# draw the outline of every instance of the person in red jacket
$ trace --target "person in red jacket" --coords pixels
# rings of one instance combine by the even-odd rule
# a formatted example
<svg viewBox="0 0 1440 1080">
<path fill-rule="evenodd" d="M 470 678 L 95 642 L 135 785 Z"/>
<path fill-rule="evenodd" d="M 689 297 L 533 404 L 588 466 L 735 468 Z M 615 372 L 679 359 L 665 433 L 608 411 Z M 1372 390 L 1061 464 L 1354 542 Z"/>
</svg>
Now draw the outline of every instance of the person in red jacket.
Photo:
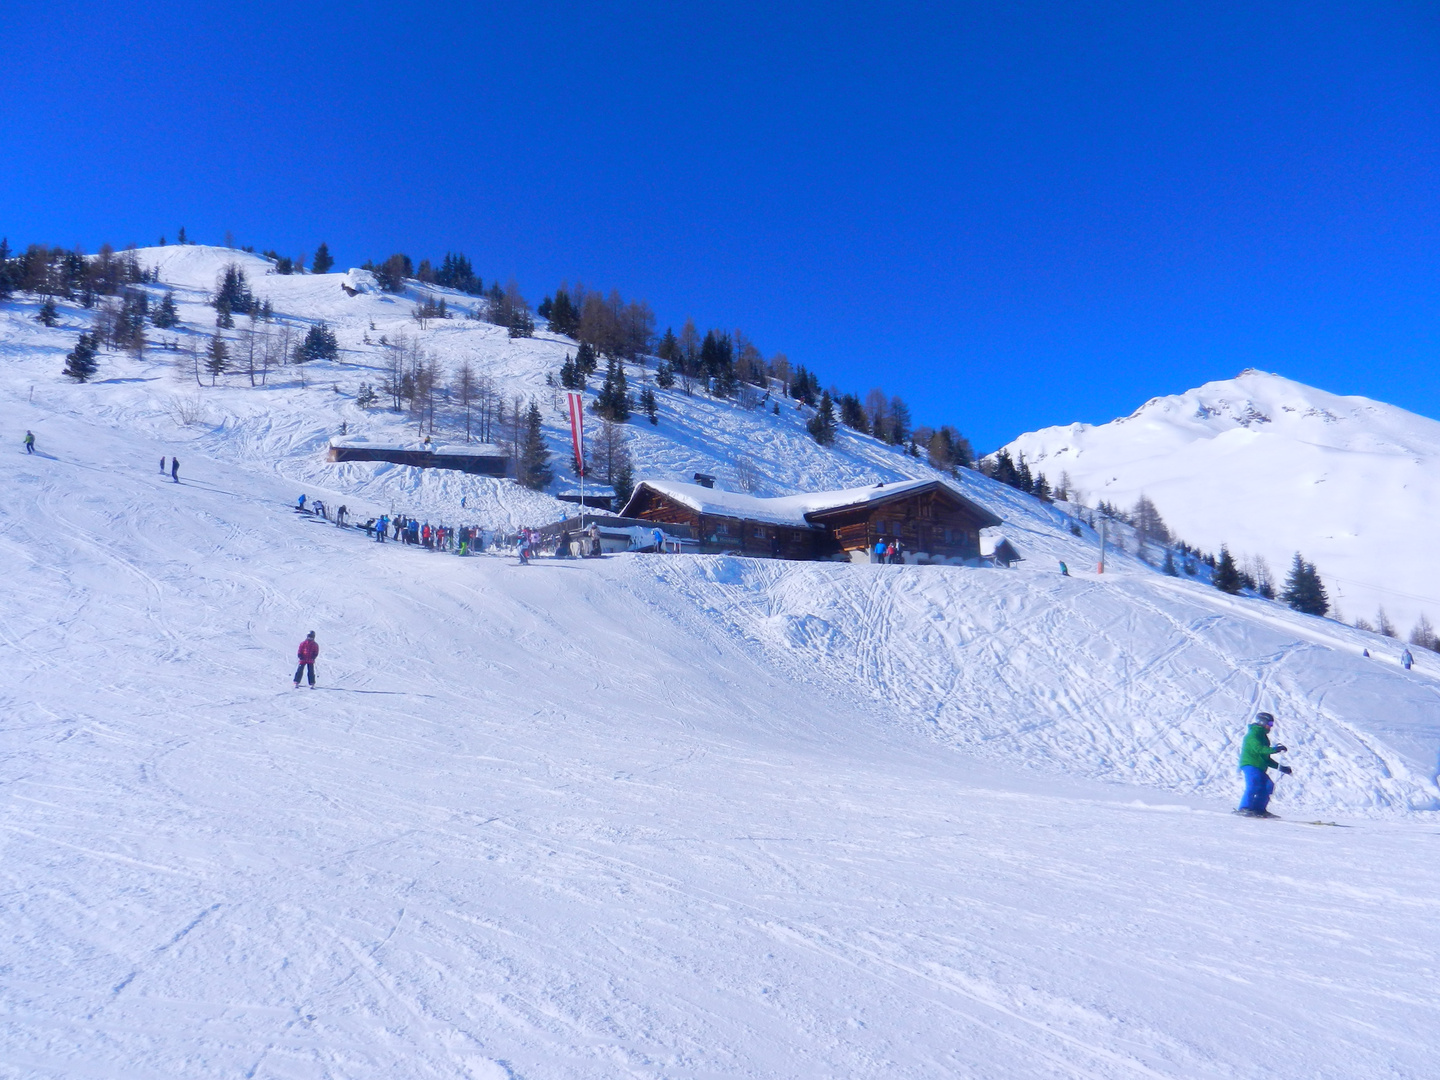
<svg viewBox="0 0 1440 1080">
<path fill-rule="evenodd" d="M 297 690 L 301 684 L 302 673 L 307 674 L 310 688 L 315 689 L 315 679 L 314 664 L 319 652 L 319 648 L 315 638 L 315 631 L 311 630 L 307 635 L 306 639 L 300 643 L 297 652 L 299 661 L 294 678 L 294 686 Z"/>
</svg>

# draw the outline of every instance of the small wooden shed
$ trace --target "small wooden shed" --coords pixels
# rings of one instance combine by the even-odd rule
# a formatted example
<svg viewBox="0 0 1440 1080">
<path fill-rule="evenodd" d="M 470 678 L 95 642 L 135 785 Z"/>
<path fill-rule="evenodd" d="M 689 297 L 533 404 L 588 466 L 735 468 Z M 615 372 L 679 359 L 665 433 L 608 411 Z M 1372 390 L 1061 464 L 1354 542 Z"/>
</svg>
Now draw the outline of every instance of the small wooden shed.
<svg viewBox="0 0 1440 1080">
<path fill-rule="evenodd" d="M 486 444 L 426 445 L 408 446 L 370 442 L 365 440 L 336 438 L 330 441 L 327 459 L 333 462 L 380 461 L 425 468 L 438 468 L 496 477 L 506 477 L 509 459 L 502 447 Z"/>
</svg>

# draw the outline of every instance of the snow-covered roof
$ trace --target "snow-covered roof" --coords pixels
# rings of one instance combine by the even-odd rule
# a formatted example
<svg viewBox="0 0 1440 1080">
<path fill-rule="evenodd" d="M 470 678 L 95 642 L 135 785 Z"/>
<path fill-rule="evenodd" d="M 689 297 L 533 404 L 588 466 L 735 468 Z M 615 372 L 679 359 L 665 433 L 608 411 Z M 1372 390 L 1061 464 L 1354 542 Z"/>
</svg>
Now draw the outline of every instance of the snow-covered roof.
<svg viewBox="0 0 1440 1080">
<path fill-rule="evenodd" d="M 709 488 L 696 484 L 662 481 L 641 481 L 631 501 L 645 488 L 667 497 L 703 515 L 728 517 L 802 528 L 816 528 L 809 516 L 848 507 L 887 500 L 935 486 L 943 487 L 953 498 L 985 517 L 995 516 L 941 481 L 921 479 L 886 483 L 847 489 L 766 498 Z"/>
<path fill-rule="evenodd" d="M 484 457 L 505 456 L 506 452 L 502 447 L 491 444 L 445 444 L 435 443 L 427 444 L 421 441 L 395 443 L 374 441 L 358 437 L 333 437 L 329 444 L 332 448 L 411 452 L 427 452 L 440 456 L 471 456 Z"/>
</svg>

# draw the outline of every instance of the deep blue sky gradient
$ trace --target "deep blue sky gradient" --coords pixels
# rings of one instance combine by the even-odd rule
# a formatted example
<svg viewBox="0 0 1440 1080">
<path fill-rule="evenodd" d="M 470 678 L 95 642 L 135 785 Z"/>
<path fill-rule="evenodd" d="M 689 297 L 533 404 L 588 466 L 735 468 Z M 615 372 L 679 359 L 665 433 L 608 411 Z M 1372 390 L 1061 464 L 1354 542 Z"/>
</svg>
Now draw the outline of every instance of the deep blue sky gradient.
<svg viewBox="0 0 1440 1080">
<path fill-rule="evenodd" d="M 0 6 L 0 226 L 13 243 L 146 244 L 184 224 L 193 239 L 309 253 L 323 238 L 343 268 L 402 249 L 417 259 L 465 250 L 485 279 L 515 277 L 534 303 L 564 278 L 647 299 L 665 324 L 733 327 L 847 390 L 882 386 L 911 400 L 918 422 L 955 422 L 983 451 L 1035 426 L 1125 415 L 1147 399 L 1258 366 L 1342 393 L 1363 393 L 1440 417 L 1440 101 L 1440 5 L 1403 0 L 1344 3 L 563 4 L 229 3 L 8 3 Z"/>
</svg>

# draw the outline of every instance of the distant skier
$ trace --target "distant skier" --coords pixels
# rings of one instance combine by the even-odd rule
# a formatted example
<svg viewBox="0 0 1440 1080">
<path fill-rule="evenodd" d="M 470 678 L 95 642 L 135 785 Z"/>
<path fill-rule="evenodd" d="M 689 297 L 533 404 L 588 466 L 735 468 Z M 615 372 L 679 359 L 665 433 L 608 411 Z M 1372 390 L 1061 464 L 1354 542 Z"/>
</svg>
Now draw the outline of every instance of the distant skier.
<svg viewBox="0 0 1440 1080">
<path fill-rule="evenodd" d="M 294 678 L 294 688 L 299 689 L 303 673 L 307 675 L 310 688 L 315 689 L 315 679 L 314 664 L 319 652 L 315 631 L 311 630 L 300 644 L 297 651 L 297 656 L 299 661 Z"/>
<path fill-rule="evenodd" d="M 1413 667 L 1413 657 L 1408 648 L 1402 652 L 1401 661 L 1403 668 L 1408 671 Z"/>
<path fill-rule="evenodd" d="M 554 557 L 559 558 L 569 558 L 571 554 L 570 548 L 571 538 L 568 528 L 562 528 L 557 541 Z"/>
<path fill-rule="evenodd" d="M 337 511 L 335 522 L 338 527 L 344 527 L 345 523 L 345 519 L 348 514 L 348 507 L 342 504 Z"/>
<path fill-rule="evenodd" d="M 178 483 L 178 468 L 179 466 L 178 459 L 172 456 L 171 463 L 170 474 L 173 482 Z"/>
<path fill-rule="evenodd" d="M 32 431 L 27 430 L 24 440 L 24 443 L 27 453 L 34 453 L 35 437 Z"/>
<path fill-rule="evenodd" d="M 385 541 L 386 531 L 390 522 L 387 517 L 382 515 L 375 524 L 375 534 L 376 542 L 383 544 Z"/>
<path fill-rule="evenodd" d="M 1275 786 L 1267 774 L 1267 769 L 1276 768 L 1283 774 L 1290 774 L 1292 769 L 1275 761 L 1274 755 L 1288 750 L 1284 745 L 1270 746 L 1269 733 L 1275 722 L 1273 715 L 1262 711 L 1249 726 L 1243 742 L 1239 762 L 1240 770 L 1245 779 L 1246 787 L 1237 814 L 1255 817 L 1274 817 L 1268 810 L 1268 803 Z"/>
<path fill-rule="evenodd" d="M 665 549 L 665 534 L 663 530 L 657 527 L 652 530 L 652 538 L 656 553 L 664 553 Z"/>
<path fill-rule="evenodd" d="M 1062 576 L 1070 576 L 1069 573 L 1068 568 L 1065 562 L 1063 560 L 1059 563 Z"/>
<path fill-rule="evenodd" d="M 306 506 L 306 495 L 302 493 L 298 496 L 296 509 L 301 512 L 305 512 Z"/>
<path fill-rule="evenodd" d="M 166 472 L 166 457 L 162 455 L 159 466 L 159 470 L 162 475 Z"/>
</svg>

